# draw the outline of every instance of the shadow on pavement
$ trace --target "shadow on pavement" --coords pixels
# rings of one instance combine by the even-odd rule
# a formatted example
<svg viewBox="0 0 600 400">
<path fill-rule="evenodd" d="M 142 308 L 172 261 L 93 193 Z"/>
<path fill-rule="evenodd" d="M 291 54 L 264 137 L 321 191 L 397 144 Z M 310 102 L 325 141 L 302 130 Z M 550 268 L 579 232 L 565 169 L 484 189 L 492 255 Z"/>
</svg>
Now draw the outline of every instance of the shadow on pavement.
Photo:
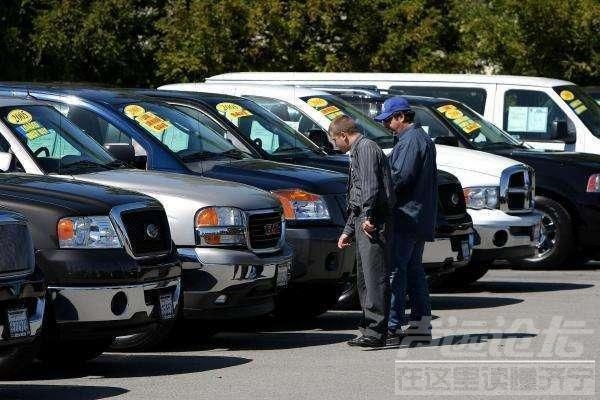
<svg viewBox="0 0 600 400">
<path fill-rule="evenodd" d="M 103 399 L 123 394 L 128 392 L 128 390 L 116 387 L 90 386 L 51 385 L 41 385 L 31 384 L 24 385 L 14 384 L 0 385 L 0 399 L 7 400 L 35 399 L 38 400 L 52 399 L 69 400 L 90 400 Z"/>
<path fill-rule="evenodd" d="M 571 290 L 587 289 L 596 286 L 592 284 L 583 284 L 556 282 L 546 282 L 508 281 L 481 281 L 475 283 L 468 287 L 456 290 L 456 292 L 465 293 L 479 293 L 483 292 L 498 293 L 518 293 L 541 292 L 545 292 Z M 447 293 L 452 293 L 452 291 L 444 291 Z"/>
<path fill-rule="evenodd" d="M 16 379 L 23 380 L 43 380 L 73 378 L 89 376 L 108 378 L 150 377 L 202 372 L 235 366 L 251 362 L 251 359 L 237 357 L 217 356 L 186 356 L 140 353 L 134 354 L 106 353 L 96 359 L 70 368 L 49 366 L 40 362 L 36 363 Z"/>
<path fill-rule="evenodd" d="M 482 343 L 486 343 L 490 340 L 498 340 L 517 339 L 532 338 L 537 336 L 537 334 L 524 333 L 516 332 L 518 333 L 485 332 L 487 333 L 444 336 L 439 338 L 434 338 L 431 343 L 427 344 L 414 341 L 409 338 L 404 339 L 400 345 L 388 346 L 382 348 L 370 349 L 370 351 L 384 350 L 405 348 L 428 347 L 438 347 L 465 344 L 463 345 Z"/>
<path fill-rule="evenodd" d="M 272 350 L 300 348 L 314 346 L 328 345 L 348 341 L 356 336 L 352 334 L 345 334 L 321 332 L 227 332 L 221 333 L 207 340 L 194 343 L 194 339 L 189 339 L 185 342 L 172 343 L 167 345 L 162 350 L 171 352 L 184 351 L 191 351 L 217 349 L 238 350 Z"/>
<path fill-rule="evenodd" d="M 516 304 L 524 301 L 523 299 L 504 297 L 486 297 L 464 296 L 453 296 L 435 295 L 431 297 L 431 307 L 435 310 L 448 310 L 471 309 L 485 308 L 498 307 Z"/>
</svg>

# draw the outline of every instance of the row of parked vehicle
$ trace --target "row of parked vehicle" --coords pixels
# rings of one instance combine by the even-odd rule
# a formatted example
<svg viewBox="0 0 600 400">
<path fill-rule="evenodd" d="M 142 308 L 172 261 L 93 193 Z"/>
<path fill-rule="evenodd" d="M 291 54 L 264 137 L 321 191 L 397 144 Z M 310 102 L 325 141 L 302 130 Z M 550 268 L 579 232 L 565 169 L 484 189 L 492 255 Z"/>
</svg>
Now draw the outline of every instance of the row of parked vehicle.
<svg viewBox="0 0 600 400">
<path fill-rule="evenodd" d="M 73 363 L 93 358 L 111 346 L 115 349 L 147 349 L 167 339 L 176 323 L 194 320 L 197 335 L 213 329 L 216 321 L 254 317 L 271 313 L 295 318 L 315 316 L 342 302 L 355 302 L 353 250 L 339 251 L 336 245 L 346 217 L 346 187 L 349 159 L 332 147 L 325 133 L 332 118 L 347 113 L 387 152 L 393 147 L 393 136 L 370 118 L 389 94 L 369 82 L 370 73 L 356 81 L 332 75 L 321 75 L 325 82 L 305 80 L 302 74 L 229 74 L 208 79 L 212 83 L 169 85 L 156 90 L 116 90 L 20 83 L 0 83 L 0 205 L 6 210 L 0 216 L 2 246 L 0 272 L 0 372 L 11 372 L 37 357 L 50 362 Z M 426 245 L 424 261 L 432 285 L 468 284 L 480 278 L 495 260 L 504 259 L 534 265 L 563 263 L 579 249 L 592 255 L 599 249 L 594 236 L 600 186 L 600 156 L 579 153 L 535 151 L 498 128 L 459 100 L 408 96 L 420 121 L 438 145 L 438 222 L 436 240 Z M 600 113 L 574 85 L 561 81 L 558 96 L 564 100 L 566 90 L 585 105 L 585 110 L 568 103 L 569 117 Z M 528 118 L 525 128 L 541 129 L 544 115 L 535 105 L 511 112 L 512 127 Z M 570 125 L 546 112 L 545 123 L 558 138 Z M 298 87 L 317 84 L 321 89 Z"/>
</svg>

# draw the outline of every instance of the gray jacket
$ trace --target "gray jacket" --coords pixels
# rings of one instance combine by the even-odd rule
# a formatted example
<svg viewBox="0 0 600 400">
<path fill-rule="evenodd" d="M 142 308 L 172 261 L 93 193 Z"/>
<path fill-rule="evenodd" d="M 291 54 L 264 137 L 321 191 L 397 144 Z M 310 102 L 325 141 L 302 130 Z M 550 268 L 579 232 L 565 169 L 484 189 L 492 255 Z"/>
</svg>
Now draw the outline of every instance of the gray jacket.
<svg viewBox="0 0 600 400">
<path fill-rule="evenodd" d="M 396 196 L 396 201 L 394 209 L 396 217 L 394 223 L 399 230 L 414 235 L 418 238 L 428 241 L 434 241 L 437 212 L 437 176 L 436 153 L 435 145 L 427 134 L 418 123 L 414 123 L 399 135 L 397 142 L 388 158 L 390 165 L 392 180 Z"/>
</svg>

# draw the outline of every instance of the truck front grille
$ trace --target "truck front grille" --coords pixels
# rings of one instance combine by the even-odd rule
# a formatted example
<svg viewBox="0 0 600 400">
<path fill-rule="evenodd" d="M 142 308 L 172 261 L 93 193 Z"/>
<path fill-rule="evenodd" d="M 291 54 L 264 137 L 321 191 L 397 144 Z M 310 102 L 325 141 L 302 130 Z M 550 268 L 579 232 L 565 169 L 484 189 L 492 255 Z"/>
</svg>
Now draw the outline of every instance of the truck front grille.
<svg viewBox="0 0 600 400">
<path fill-rule="evenodd" d="M 23 223 L 2 223 L 0 226 L 0 275 L 8 275 L 26 273 L 34 270 L 34 253 L 32 240 L 27 226 Z"/>
<path fill-rule="evenodd" d="M 438 214 L 446 218 L 453 219 L 451 218 L 462 217 L 466 214 L 466 205 L 461 184 L 456 183 L 438 184 Z"/>
<path fill-rule="evenodd" d="M 162 208 L 133 208 L 120 211 L 120 221 L 127 237 L 126 243 L 135 257 L 142 257 L 160 254 L 165 254 L 171 251 L 172 244 L 168 222 L 166 215 Z"/>
<path fill-rule="evenodd" d="M 284 229 L 281 212 L 274 211 L 276 212 L 260 213 L 256 213 L 250 214 L 248 220 L 249 238 L 249 242 L 251 249 L 256 250 L 276 248 L 278 247 L 283 234 Z"/>
<path fill-rule="evenodd" d="M 535 177 L 533 169 L 525 165 L 521 165 L 507 168 L 501 176 L 500 189 L 500 209 L 508 213 L 523 213 L 530 212 L 534 209 L 535 187 Z"/>
</svg>

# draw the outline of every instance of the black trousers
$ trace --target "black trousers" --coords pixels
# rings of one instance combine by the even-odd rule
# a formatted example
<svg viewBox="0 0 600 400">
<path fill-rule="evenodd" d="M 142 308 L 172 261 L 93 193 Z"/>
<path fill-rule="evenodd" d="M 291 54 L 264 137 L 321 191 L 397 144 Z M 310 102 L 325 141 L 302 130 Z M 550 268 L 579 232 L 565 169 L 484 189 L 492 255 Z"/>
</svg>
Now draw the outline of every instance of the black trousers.
<svg viewBox="0 0 600 400">
<path fill-rule="evenodd" d="M 359 328 L 363 335 L 382 339 L 386 336 L 390 307 L 390 265 L 391 254 L 390 250 L 391 242 L 391 219 L 387 219 L 382 223 L 377 224 L 377 230 L 372 235 L 372 239 L 365 234 L 362 228 L 364 218 L 357 216 L 355 226 L 356 257 L 357 265 L 357 286 L 362 312 L 362 316 Z"/>
</svg>

